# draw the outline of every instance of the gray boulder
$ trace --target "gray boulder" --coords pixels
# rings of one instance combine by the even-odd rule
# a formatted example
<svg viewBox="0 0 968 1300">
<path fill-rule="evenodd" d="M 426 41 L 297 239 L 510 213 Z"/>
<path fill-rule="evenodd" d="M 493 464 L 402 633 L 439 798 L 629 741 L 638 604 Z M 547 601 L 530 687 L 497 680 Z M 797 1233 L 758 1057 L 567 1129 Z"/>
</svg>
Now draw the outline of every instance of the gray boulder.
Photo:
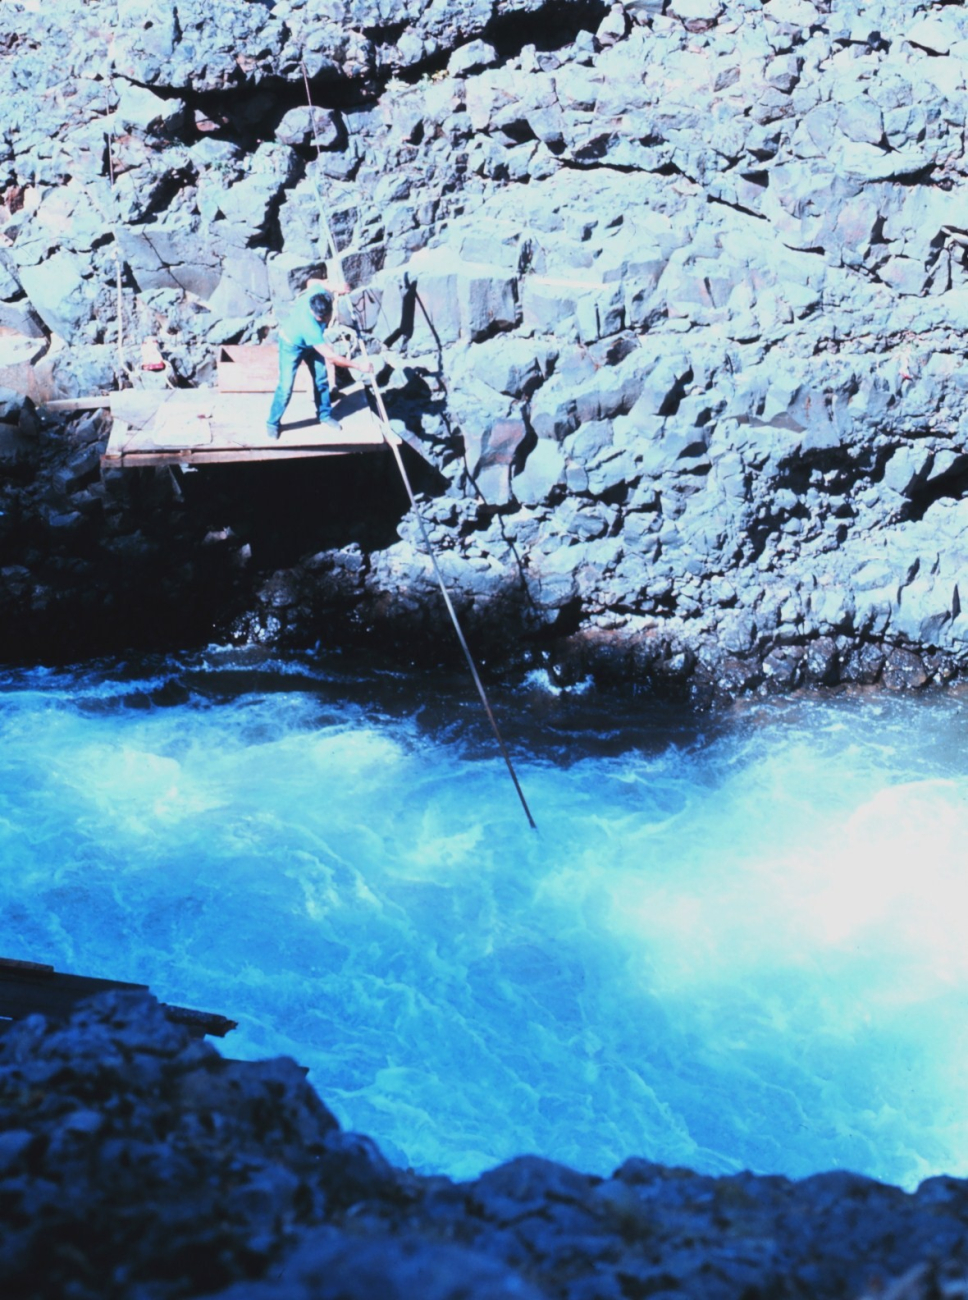
<svg viewBox="0 0 968 1300">
<path fill-rule="evenodd" d="M 450 56 L 447 68 L 449 75 L 457 77 L 466 76 L 492 66 L 498 62 L 497 54 L 493 46 L 479 39 L 458 47 Z"/>
<path fill-rule="evenodd" d="M 339 117 L 334 111 L 316 107 L 310 111 L 309 107 L 298 107 L 288 111 L 281 120 L 275 131 L 276 140 L 287 146 L 296 146 L 317 145 L 322 149 L 331 149 L 339 142 L 341 135 Z"/>
<path fill-rule="evenodd" d="M 88 287 L 89 269 L 79 256 L 65 251 L 57 251 L 41 263 L 20 268 L 20 277 L 33 309 L 49 329 L 69 342 L 75 339 L 93 318 L 92 296 Z"/>
<path fill-rule="evenodd" d="M 127 83 L 122 83 L 119 100 L 114 117 L 114 131 L 119 135 L 129 132 L 146 137 L 168 138 L 177 135 L 187 121 L 187 109 L 181 100 L 158 96 L 145 86 Z M 173 6 L 163 3 L 169 17 L 174 18 Z M 161 8 L 163 0 L 154 0 Z"/>
</svg>

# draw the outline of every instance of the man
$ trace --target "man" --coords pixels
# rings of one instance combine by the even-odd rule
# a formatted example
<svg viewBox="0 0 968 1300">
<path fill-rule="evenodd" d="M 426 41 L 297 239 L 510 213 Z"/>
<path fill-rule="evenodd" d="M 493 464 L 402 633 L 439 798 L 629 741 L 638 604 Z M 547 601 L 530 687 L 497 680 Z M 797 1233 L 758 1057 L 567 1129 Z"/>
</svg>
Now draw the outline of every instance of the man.
<svg viewBox="0 0 968 1300">
<path fill-rule="evenodd" d="M 267 437 L 277 441 L 281 434 L 281 420 L 291 398 L 299 363 L 305 361 L 312 377 L 317 419 L 324 429 L 338 432 L 341 424 L 332 417 L 331 398 L 326 363 L 371 374 L 373 365 L 367 360 L 351 360 L 334 351 L 327 338 L 326 328 L 332 319 L 334 295 L 347 292 L 346 286 L 331 286 L 320 280 L 310 280 L 306 290 L 295 302 L 279 329 L 279 380 L 268 418 Z"/>
</svg>

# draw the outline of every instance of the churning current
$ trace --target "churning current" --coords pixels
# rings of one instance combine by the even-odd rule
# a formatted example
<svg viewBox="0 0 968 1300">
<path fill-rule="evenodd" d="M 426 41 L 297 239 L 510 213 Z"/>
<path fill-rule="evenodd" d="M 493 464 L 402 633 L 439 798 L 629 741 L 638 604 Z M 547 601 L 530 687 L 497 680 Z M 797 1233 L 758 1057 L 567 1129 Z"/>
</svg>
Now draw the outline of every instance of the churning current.
<svg viewBox="0 0 968 1300">
<path fill-rule="evenodd" d="M 494 695 L 539 832 L 531 832 L 463 680 L 354 671 L 346 662 L 277 661 L 215 650 L 191 660 L 7 672 L 0 678 L 0 955 L 147 984 L 164 1000 L 228 1014 L 241 1023 L 221 1049 L 233 1057 L 294 1056 L 344 1126 L 371 1134 L 393 1161 L 462 1178 L 525 1151 L 605 1174 L 631 1155 L 716 1173 L 747 1169 L 796 1175 L 845 1167 L 909 1187 L 935 1172 L 968 1175 L 968 945 L 965 941 L 968 897 L 968 696 L 816 698 L 744 706 L 713 720 L 678 717 L 643 698 L 554 693 L 539 676 Z"/>
</svg>

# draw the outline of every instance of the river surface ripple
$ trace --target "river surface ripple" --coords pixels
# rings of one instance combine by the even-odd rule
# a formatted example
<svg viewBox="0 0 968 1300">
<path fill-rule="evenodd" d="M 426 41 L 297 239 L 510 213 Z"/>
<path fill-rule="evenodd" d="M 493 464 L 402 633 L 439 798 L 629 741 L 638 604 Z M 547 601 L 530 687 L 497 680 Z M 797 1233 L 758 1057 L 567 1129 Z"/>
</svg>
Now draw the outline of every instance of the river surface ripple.
<svg viewBox="0 0 968 1300">
<path fill-rule="evenodd" d="M 344 1125 L 371 1134 L 392 1160 L 462 1178 L 525 1151 L 605 1174 L 631 1154 L 714 1173 L 747 1168 L 796 1176 L 842 1166 L 911 1188 L 931 1173 L 968 1174 L 968 943 L 968 749 L 968 697 L 955 691 L 920 699 L 871 694 L 756 703 L 710 718 L 692 718 L 633 694 L 556 693 L 540 675 L 493 693 L 539 832 L 530 831 L 468 687 L 460 678 L 355 669 L 350 660 L 275 660 L 216 649 L 195 658 L 0 672 L 0 954 L 149 985 L 163 1000 L 226 1013 L 241 1022 L 222 1049 L 237 1058 L 289 1054 L 310 1068 L 313 1083 Z"/>
</svg>

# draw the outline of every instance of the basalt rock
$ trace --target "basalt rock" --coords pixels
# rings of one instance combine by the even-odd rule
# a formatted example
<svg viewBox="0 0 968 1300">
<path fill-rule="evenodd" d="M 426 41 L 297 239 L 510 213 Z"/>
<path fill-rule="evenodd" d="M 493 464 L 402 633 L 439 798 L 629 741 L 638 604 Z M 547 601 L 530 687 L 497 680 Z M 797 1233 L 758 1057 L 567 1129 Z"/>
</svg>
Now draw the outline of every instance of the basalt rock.
<svg viewBox="0 0 968 1300">
<path fill-rule="evenodd" d="M 630 1157 L 609 1177 L 590 1176 L 545 1159 L 521 1156 L 466 1183 L 394 1169 L 367 1138 L 343 1132 L 293 1061 L 233 1062 L 167 1019 L 151 995 L 111 992 L 80 1005 L 66 1024 L 35 1017 L 0 1029 L 0 1267 L 8 1300 L 185 1300 L 206 1295 L 228 1300 L 499 1300 L 616 1300 L 655 1295 L 733 1300 L 753 1296 L 915 1300 L 963 1296 L 968 1272 L 968 1183 L 951 1178 L 929 1178 L 913 1195 L 843 1171 L 795 1181 L 746 1173 L 716 1179 Z"/>
<path fill-rule="evenodd" d="M 39 5 L 9 4 L 0 18 L 0 54 L 5 72 L 0 223 L 0 387 L 41 401 L 111 385 L 118 337 L 116 274 L 120 257 L 127 370 L 140 337 L 156 337 L 179 383 L 210 382 L 213 344 L 264 339 L 306 278 L 333 264 L 318 213 L 321 194 L 363 331 L 380 364 L 392 418 L 421 459 L 420 494 L 458 606 L 497 658 L 580 644 L 589 670 L 611 674 L 647 641 L 658 665 L 686 654 L 705 690 L 870 679 L 906 687 L 966 671 L 968 654 L 961 590 L 968 548 L 965 380 L 961 339 L 968 320 L 964 143 L 968 21 L 958 6 L 704 0 L 568 5 L 539 0 L 402 7 L 390 20 L 368 0 L 332 5 L 131 5 L 71 0 L 53 17 Z M 218 626 L 306 643 L 356 630 L 431 654 L 443 646 L 441 605 L 425 580 L 422 533 L 390 487 L 382 523 L 364 506 L 355 525 L 296 529 L 306 549 L 272 545 L 246 522 L 259 508 L 240 499 L 197 524 L 202 536 L 228 526 L 248 552 Z M 1 563 L 35 570 L 28 552 L 51 522 L 27 498 L 2 543 Z M 309 557 L 361 546 L 361 578 L 349 587 Z M 115 544 L 82 509 L 91 586 L 115 580 L 92 557 Z M 259 596 L 279 568 L 292 568 L 289 605 Z M 40 645 L 57 625 L 56 593 L 41 625 L 22 624 Z M 123 536 L 143 529 L 117 504 L 110 525 Z M 260 485 L 284 493 L 292 477 L 265 466 Z"/>
</svg>

